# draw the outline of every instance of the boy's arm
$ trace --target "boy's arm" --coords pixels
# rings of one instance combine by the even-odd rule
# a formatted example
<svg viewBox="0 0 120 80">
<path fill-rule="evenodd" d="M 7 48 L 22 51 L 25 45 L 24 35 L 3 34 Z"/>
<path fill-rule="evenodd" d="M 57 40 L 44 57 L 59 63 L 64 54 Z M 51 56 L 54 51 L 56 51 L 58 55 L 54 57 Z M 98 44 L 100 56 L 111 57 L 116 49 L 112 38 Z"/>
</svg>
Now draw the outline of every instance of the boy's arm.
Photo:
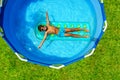
<svg viewBox="0 0 120 80">
<path fill-rule="evenodd" d="M 39 48 L 41 48 L 43 44 L 46 39 L 47 35 L 47 32 L 46 32 L 42 41 L 38 47 Z"/>
<path fill-rule="evenodd" d="M 48 12 L 46 12 L 46 17 L 47 25 L 51 24 L 50 23 L 49 21 Z"/>
</svg>

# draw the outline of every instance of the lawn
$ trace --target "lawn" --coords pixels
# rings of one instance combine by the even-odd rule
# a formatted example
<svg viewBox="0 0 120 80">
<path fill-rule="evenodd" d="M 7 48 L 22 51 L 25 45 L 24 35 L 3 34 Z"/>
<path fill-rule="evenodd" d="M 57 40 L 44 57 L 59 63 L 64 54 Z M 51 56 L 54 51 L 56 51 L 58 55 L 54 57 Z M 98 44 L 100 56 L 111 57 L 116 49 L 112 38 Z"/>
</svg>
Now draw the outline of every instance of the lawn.
<svg viewBox="0 0 120 80">
<path fill-rule="evenodd" d="M 95 52 L 94 55 L 88 58 L 81 60 L 70 65 L 64 68 L 59 70 L 51 69 L 47 67 L 39 66 L 41 65 L 36 65 L 29 63 L 22 62 L 15 56 L 13 52 L 8 46 L 2 38 L 0 38 L 0 79 L 3 80 L 120 80 L 120 49 L 119 51 L 120 45 L 120 0 L 104 0 L 105 6 L 106 16 L 107 14 L 108 27 L 107 31 L 106 31 L 97 47 Z"/>
</svg>

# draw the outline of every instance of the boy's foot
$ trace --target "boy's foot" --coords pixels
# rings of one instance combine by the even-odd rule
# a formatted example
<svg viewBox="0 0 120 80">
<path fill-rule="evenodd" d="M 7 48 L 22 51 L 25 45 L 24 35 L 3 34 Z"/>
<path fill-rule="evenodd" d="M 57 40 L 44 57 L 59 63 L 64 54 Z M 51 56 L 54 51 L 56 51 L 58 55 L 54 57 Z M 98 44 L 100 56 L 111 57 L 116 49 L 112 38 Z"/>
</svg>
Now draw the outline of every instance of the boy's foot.
<svg viewBox="0 0 120 80">
<path fill-rule="evenodd" d="M 89 36 L 87 34 L 86 36 L 82 36 L 85 38 L 89 38 Z"/>
<path fill-rule="evenodd" d="M 84 30 L 85 32 L 89 32 L 89 30 L 85 29 Z"/>
</svg>

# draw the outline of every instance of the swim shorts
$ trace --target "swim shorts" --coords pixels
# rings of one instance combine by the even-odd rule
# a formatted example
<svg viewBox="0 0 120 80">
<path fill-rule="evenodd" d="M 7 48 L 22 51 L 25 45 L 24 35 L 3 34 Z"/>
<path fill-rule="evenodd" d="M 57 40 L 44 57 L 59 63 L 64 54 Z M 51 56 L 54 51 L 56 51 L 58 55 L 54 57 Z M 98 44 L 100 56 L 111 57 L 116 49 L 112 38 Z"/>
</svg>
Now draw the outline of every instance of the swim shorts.
<svg viewBox="0 0 120 80">
<path fill-rule="evenodd" d="M 65 31 L 64 27 L 60 27 L 59 29 L 58 36 L 60 37 L 64 37 L 65 36 L 64 33 L 65 35 Z"/>
</svg>

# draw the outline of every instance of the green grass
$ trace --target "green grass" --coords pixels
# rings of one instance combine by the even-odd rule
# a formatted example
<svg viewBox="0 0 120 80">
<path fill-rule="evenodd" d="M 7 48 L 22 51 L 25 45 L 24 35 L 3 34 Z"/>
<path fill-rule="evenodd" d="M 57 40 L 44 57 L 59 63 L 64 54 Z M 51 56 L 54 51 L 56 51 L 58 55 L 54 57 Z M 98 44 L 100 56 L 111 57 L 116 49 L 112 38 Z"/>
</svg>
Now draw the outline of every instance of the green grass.
<svg viewBox="0 0 120 80">
<path fill-rule="evenodd" d="M 0 37 L 0 79 L 3 80 L 120 80 L 120 40 L 120 0 L 104 0 L 105 4 L 105 8 L 107 17 L 108 24 L 108 28 L 98 45 L 94 55 L 90 57 L 72 64 L 62 69 L 58 70 L 51 69 L 47 67 L 39 66 L 41 65 L 36 65 L 29 63 L 22 62 L 18 60 L 18 59 L 11 50 L 5 42 Z"/>
</svg>

